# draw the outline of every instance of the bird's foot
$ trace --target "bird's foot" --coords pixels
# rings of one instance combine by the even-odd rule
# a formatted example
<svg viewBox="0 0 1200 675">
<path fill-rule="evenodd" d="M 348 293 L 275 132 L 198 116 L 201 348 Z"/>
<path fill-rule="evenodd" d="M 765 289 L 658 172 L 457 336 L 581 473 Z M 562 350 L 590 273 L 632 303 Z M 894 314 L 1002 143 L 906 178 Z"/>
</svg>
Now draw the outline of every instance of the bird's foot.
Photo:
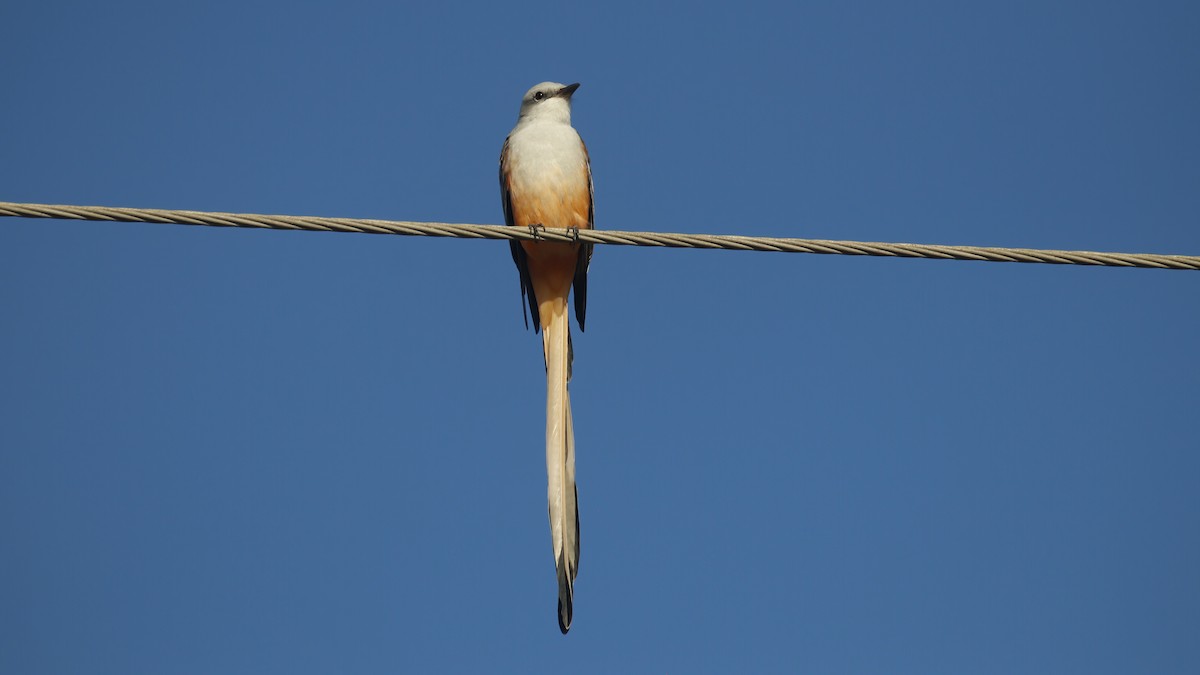
<svg viewBox="0 0 1200 675">
<path fill-rule="evenodd" d="M 542 238 L 541 233 L 545 232 L 545 226 L 539 223 L 536 223 L 528 225 L 528 229 L 532 239 L 534 240 L 538 240 Z"/>
<path fill-rule="evenodd" d="M 579 241 L 580 228 L 577 226 L 571 226 L 567 228 L 567 233 L 570 237 L 573 243 L 578 243 Z"/>
</svg>

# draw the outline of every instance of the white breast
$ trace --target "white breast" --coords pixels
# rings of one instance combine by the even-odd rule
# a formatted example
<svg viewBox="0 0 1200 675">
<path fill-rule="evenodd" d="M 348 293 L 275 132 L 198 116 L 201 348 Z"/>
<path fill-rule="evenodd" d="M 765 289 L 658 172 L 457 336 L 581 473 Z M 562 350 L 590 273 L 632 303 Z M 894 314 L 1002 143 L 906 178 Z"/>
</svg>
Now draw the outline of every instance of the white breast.
<svg viewBox="0 0 1200 675">
<path fill-rule="evenodd" d="M 510 184 L 514 190 L 547 190 L 580 189 L 579 182 L 584 181 L 583 189 L 587 189 L 586 182 L 586 155 L 583 144 L 577 132 L 569 124 L 547 121 L 531 120 L 517 126 L 510 134 L 508 141 Z"/>
</svg>

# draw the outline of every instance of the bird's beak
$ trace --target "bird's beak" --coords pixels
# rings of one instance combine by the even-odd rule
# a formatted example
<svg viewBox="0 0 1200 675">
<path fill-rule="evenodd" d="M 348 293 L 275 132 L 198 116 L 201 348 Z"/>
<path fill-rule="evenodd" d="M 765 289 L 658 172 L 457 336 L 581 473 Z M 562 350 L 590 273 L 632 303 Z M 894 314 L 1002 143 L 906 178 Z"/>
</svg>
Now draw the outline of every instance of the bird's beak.
<svg viewBox="0 0 1200 675">
<path fill-rule="evenodd" d="M 569 99 L 572 95 L 579 87 L 581 83 L 574 83 L 562 87 L 556 94 L 556 96 Z"/>
</svg>

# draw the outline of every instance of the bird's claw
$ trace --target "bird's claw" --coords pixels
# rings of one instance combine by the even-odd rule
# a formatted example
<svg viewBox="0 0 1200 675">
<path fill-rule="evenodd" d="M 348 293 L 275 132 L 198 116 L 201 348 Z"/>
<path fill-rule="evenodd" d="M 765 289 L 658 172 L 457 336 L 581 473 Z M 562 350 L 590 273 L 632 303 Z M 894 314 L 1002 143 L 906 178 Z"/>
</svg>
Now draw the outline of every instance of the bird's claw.
<svg viewBox="0 0 1200 675">
<path fill-rule="evenodd" d="M 540 233 L 545 231 L 545 226 L 539 223 L 529 224 L 528 227 L 530 235 L 533 240 L 538 240 L 542 238 Z"/>
<path fill-rule="evenodd" d="M 580 228 L 577 226 L 571 226 L 567 228 L 567 233 L 570 237 L 573 243 L 578 243 L 579 241 Z"/>
</svg>

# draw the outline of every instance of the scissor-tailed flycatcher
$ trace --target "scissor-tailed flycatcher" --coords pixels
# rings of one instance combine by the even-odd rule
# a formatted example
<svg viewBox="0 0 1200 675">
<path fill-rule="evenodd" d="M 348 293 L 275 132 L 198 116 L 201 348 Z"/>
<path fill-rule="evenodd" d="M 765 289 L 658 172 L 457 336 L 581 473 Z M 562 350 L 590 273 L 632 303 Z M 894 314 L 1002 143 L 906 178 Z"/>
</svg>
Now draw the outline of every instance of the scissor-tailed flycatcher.
<svg viewBox="0 0 1200 675">
<path fill-rule="evenodd" d="M 526 298 L 536 331 L 542 331 L 547 383 L 546 453 L 550 528 L 558 583 L 558 616 L 560 629 L 565 635 L 572 623 L 573 585 L 578 570 L 579 536 L 573 428 L 567 384 L 571 376 L 573 353 L 569 332 L 568 295 L 574 285 L 575 314 L 582 332 L 585 323 L 587 270 L 593 248 L 591 244 L 510 241 L 511 252 L 520 276 L 523 310 Z M 578 229 L 594 227 L 592 185 L 587 148 L 570 123 L 570 97 L 580 85 L 545 82 L 530 89 L 522 99 L 518 122 L 505 141 L 500 160 L 500 183 L 506 224 L 510 226 Z"/>
</svg>

